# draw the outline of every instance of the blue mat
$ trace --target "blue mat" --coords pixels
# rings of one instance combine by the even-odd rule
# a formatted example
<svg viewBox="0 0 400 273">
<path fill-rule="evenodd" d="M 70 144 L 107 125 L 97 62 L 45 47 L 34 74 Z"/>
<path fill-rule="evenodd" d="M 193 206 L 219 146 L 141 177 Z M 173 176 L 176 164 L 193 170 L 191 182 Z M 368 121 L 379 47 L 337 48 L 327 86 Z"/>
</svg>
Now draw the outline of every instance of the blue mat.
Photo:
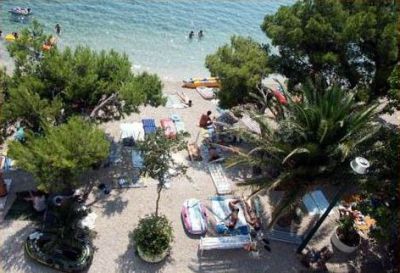
<svg viewBox="0 0 400 273">
<path fill-rule="evenodd" d="M 154 119 L 142 119 L 143 128 L 146 135 L 147 134 L 151 134 L 156 132 L 156 128 L 155 121 Z"/>
</svg>

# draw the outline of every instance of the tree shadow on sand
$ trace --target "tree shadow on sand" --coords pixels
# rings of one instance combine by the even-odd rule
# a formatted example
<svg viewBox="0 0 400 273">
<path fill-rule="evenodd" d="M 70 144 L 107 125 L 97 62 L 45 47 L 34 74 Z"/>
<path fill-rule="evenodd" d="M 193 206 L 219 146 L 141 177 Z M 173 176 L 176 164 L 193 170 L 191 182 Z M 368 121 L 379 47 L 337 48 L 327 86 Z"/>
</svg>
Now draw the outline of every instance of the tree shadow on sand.
<svg viewBox="0 0 400 273">
<path fill-rule="evenodd" d="M 4 272 L 12 272 L 19 271 L 17 272 L 36 273 L 56 273 L 57 271 L 51 269 L 41 265 L 32 260 L 25 255 L 24 248 L 24 244 L 27 237 L 35 228 L 34 224 L 30 223 L 24 227 L 16 232 L 11 236 L 6 239 L 3 244 L 0 248 L 1 265 Z"/>
<path fill-rule="evenodd" d="M 128 246 L 125 252 L 117 258 L 116 262 L 118 265 L 118 271 L 116 272 L 123 273 L 159 273 L 163 272 L 164 267 L 169 263 L 174 262 L 170 255 L 165 259 L 159 263 L 152 264 L 145 262 L 137 255 L 135 246 L 132 241 Z"/>
</svg>

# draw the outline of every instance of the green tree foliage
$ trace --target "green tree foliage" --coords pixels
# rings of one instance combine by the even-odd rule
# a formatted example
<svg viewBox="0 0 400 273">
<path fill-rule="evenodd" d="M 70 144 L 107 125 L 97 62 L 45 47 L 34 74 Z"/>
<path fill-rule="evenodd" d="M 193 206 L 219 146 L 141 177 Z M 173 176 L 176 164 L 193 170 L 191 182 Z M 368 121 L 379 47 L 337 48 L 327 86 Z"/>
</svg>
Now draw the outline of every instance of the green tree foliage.
<svg viewBox="0 0 400 273">
<path fill-rule="evenodd" d="M 250 38 L 246 38 L 234 35 L 231 39 L 231 44 L 220 47 L 215 54 L 208 55 L 206 58 L 206 66 L 210 71 L 213 76 L 218 76 L 221 81 L 221 91 L 217 93 L 221 107 L 228 108 L 248 102 L 254 102 L 254 98 L 248 94 L 252 92 L 256 92 L 258 87 L 261 83 L 262 78 L 266 76 L 269 72 L 268 63 L 268 54 L 259 44 Z"/>
<path fill-rule="evenodd" d="M 160 195 L 166 181 L 170 177 L 169 170 L 175 170 L 174 176 L 186 173 L 186 166 L 178 162 L 174 159 L 173 154 L 186 149 L 187 145 L 187 141 L 185 140 L 188 135 L 187 133 L 178 133 L 176 139 L 172 139 L 166 138 L 163 130 L 159 128 L 156 133 L 146 136 L 145 140 L 137 143 L 138 148 L 141 152 L 143 159 L 142 175 L 147 175 L 159 181 L 157 195 L 155 216 L 158 217 Z"/>
<path fill-rule="evenodd" d="M 390 85 L 390 89 L 388 95 L 388 104 L 386 108 L 387 108 L 390 113 L 392 113 L 394 109 L 399 110 L 400 110 L 400 67 L 399 63 L 397 63 L 393 70 L 389 79 Z"/>
<path fill-rule="evenodd" d="M 371 119 L 374 115 L 376 106 L 372 106 L 366 109 L 357 109 L 353 96 L 349 93 L 344 94 L 342 90 L 336 86 L 323 90 L 308 84 L 303 87 L 303 97 L 301 102 L 297 103 L 289 100 L 284 119 L 279 123 L 276 129 L 271 128 L 265 116 L 253 116 L 260 126 L 261 134 L 245 131 L 241 132 L 243 139 L 251 144 L 252 149 L 247 153 L 239 153 L 229 160 L 229 167 L 242 164 L 259 167 L 264 170 L 265 177 L 248 181 L 243 185 L 252 185 L 256 187 L 254 194 L 266 189 L 274 189 L 278 188 L 284 191 L 284 197 L 275 209 L 272 216 L 271 227 L 280 215 L 288 210 L 301 199 L 303 195 L 316 186 L 326 182 L 326 178 L 334 174 L 348 169 L 348 159 L 352 157 L 356 147 L 373 135 L 376 131 L 371 123 Z"/>
<path fill-rule="evenodd" d="M 158 106 L 166 102 L 162 94 L 162 85 L 158 76 L 145 73 L 134 75 L 131 69 L 131 64 L 126 54 L 121 54 L 112 50 L 108 52 L 104 51 L 96 52 L 86 47 L 78 47 L 73 50 L 67 47 L 64 51 L 58 50 L 56 46 L 48 51 L 42 51 L 41 47 L 48 37 L 44 36 L 40 25 L 35 22 L 31 28 L 23 30 L 19 38 L 9 46 L 9 50 L 16 63 L 16 69 L 10 89 L 10 95 L 5 104 L 5 110 L 2 114 L 3 118 L 12 121 L 19 119 L 27 122 L 28 126 L 37 131 L 37 124 L 41 124 L 44 120 L 53 122 L 62 121 L 73 115 L 80 114 L 86 115 L 93 119 L 104 119 L 119 118 L 124 115 L 138 110 L 138 106 L 149 104 L 153 106 Z M 28 110 L 33 112 L 31 117 L 25 115 Z M 22 109 L 18 105 L 28 105 L 26 110 Z M 40 105 L 40 107 L 31 107 L 30 105 Z M 23 101 L 19 100 L 24 97 Z"/>
<path fill-rule="evenodd" d="M 364 86 L 365 92 L 359 92 L 368 101 L 387 94 L 389 87 L 388 78 L 398 60 L 398 44 L 397 40 L 399 33 L 396 27 L 397 18 L 395 1 L 378 1 L 372 0 L 364 1 L 308 0 L 306 1 L 297 1 L 294 5 L 280 8 L 275 14 L 266 16 L 262 25 L 262 29 L 272 41 L 273 45 L 278 47 L 280 55 L 274 55 L 271 60 L 277 70 L 289 78 L 292 85 L 303 82 L 309 76 L 313 77 L 318 74 L 323 75 L 328 83 L 337 78 L 344 81 L 351 88 Z"/>
<path fill-rule="evenodd" d="M 371 231 L 371 235 L 378 240 L 389 244 L 395 241 L 397 234 L 399 222 L 398 213 L 395 208 L 397 207 L 399 202 L 398 187 L 399 176 L 398 167 L 398 152 L 400 148 L 400 141 L 398 135 L 398 128 L 394 126 L 384 125 L 375 137 L 370 139 L 359 148 L 360 152 L 363 151 L 365 157 L 369 159 L 371 163 L 371 169 L 368 174 L 368 179 L 361 185 L 362 192 L 366 197 L 360 209 L 366 214 L 377 220 L 376 228 Z"/>
<path fill-rule="evenodd" d="M 34 20 L 29 28 L 25 28 L 20 31 L 18 39 L 8 45 L 8 49 L 10 56 L 14 59 L 15 63 L 15 75 L 18 77 L 25 73 L 30 73 L 33 71 L 43 55 L 42 48 L 43 44 L 51 38 L 51 37 L 44 34 L 43 26 Z"/>
<path fill-rule="evenodd" d="M 72 190 L 84 185 L 85 181 L 79 180 L 79 176 L 84 172 L 99 165 L 107 157 L 109 148 L 109 143 L 105 138 L 105 134 L 93 125 L 77 117 L 73 117 L 66 123 L 56 127 L 49 127 L 44 130 L 45 136 L 28 136 L 26 143 L 22 144 L 16 141 L 11 142 L 9 146 L 9 156 L 16 160 L 16 165 L 20 168 L 32 174 L 36 179 L 38 183 L 38 188 L 47 192 L 54 192 L 64 190 Z"/>
</svg>

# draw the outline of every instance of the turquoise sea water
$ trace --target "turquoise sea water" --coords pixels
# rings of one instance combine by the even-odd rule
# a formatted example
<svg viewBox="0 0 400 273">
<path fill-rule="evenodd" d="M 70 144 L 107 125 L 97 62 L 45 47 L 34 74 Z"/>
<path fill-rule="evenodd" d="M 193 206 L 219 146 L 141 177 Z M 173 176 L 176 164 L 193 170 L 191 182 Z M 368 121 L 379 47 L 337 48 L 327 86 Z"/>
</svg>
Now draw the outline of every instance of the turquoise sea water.
<svg viewBox="0 0 400 273">
<path fill-rule="evenodd" d="M 14 0 L 1 0 L 0 5 L 0 27 L 3 31 L 3 35 L 20 29 L 26 25 L 17 18 L 10 15 L 7 11 L 13 6 L 31 7 L 34 13 L 31 19 L 35 18 L 45 25 L 47 31 L 54 32 L 55 23 L 60 23 L 62 30 L 59 45 L 62 47 L 82 44 L 87 45 L 96 50 L 113 48 L 118 51 L 127 53 L 136 70 L 146 70 L 157 73 L 165 80 L 179 80 L 193 76 L 208 76 L 208 71 L 204 66 L 205 56 L 214 52 L 220 46 L 228 42 L 230 37 L 235 34 L 249 36 L 262 43 L 268 43 L 267 38 L 261 30 L 260 25 L 265 15 L 273 13 L 282 5 L 290 5 L 294 0 L 174 0 L 36 0 L 32 1 Z M 199 40 L 196 33 L 200 30 L 204 30 L 204 38 Z M 192 29 L 196 35 L 192 40 L 188 40 L 188 34 Z"/>
</svg>

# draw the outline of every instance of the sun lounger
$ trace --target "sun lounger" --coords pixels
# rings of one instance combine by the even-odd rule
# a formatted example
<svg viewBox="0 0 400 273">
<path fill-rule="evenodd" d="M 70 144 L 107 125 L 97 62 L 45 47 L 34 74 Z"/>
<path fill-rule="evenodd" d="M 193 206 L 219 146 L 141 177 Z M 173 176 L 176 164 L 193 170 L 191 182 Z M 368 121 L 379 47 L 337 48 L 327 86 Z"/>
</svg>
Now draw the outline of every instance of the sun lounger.
<svg viewBox="0 0 400 273">
<path fill-rule="evenodd" d="M 164 133 L 167 138 L 172 138 L 172 139 L 176 138 L 176 130 L 174 122 L 169 118 L 165 118 L 160 120 L 161 127 L 164 129 Z"/>
<path fill-rule="evenodd" d="M 226 178 L 225 172 L 222 167 L 222 165 L 217 163 L 218 164 L 210 164 L 208 167 L 211 176 L 215 186 L 218 194 L 228 194 L 232 192 L 231 182 Z"/>
<path fill-rule="evenodd" d="M 240 249 L 251 243 L 251 238 L 249 234 L 245 235 L 241 235 L 222 237 L 201 237 L 199 245 L 199 249 L 202 255 L 204 250 L 221 249 Z"/>
<path fill-rule="evenodd" d="M 214 95 L 214 90 L 211 88 L 200 86 L 202 87 L 197 87 L 196 89 L 199 94 L 200 94 L 203 99 L 210 100 L 214 98 L 215 94 Z"/>
<path fill-rule="evenodd" d="M 329 204 L 322 191 L 318 190 L 310 193 L 308 193 L 304 196 L 302 200 L 304 205 L 307 210 L 309 215 L 323 214 L 327 208 L 328 208 Z"/>
<path fill-rule="evenodd" d="M 142 119 L 143 128 L 146 135 L 151 134 L 156 132 L 156 128 L 155 121 L 154 119 Z"/>
</svg>

